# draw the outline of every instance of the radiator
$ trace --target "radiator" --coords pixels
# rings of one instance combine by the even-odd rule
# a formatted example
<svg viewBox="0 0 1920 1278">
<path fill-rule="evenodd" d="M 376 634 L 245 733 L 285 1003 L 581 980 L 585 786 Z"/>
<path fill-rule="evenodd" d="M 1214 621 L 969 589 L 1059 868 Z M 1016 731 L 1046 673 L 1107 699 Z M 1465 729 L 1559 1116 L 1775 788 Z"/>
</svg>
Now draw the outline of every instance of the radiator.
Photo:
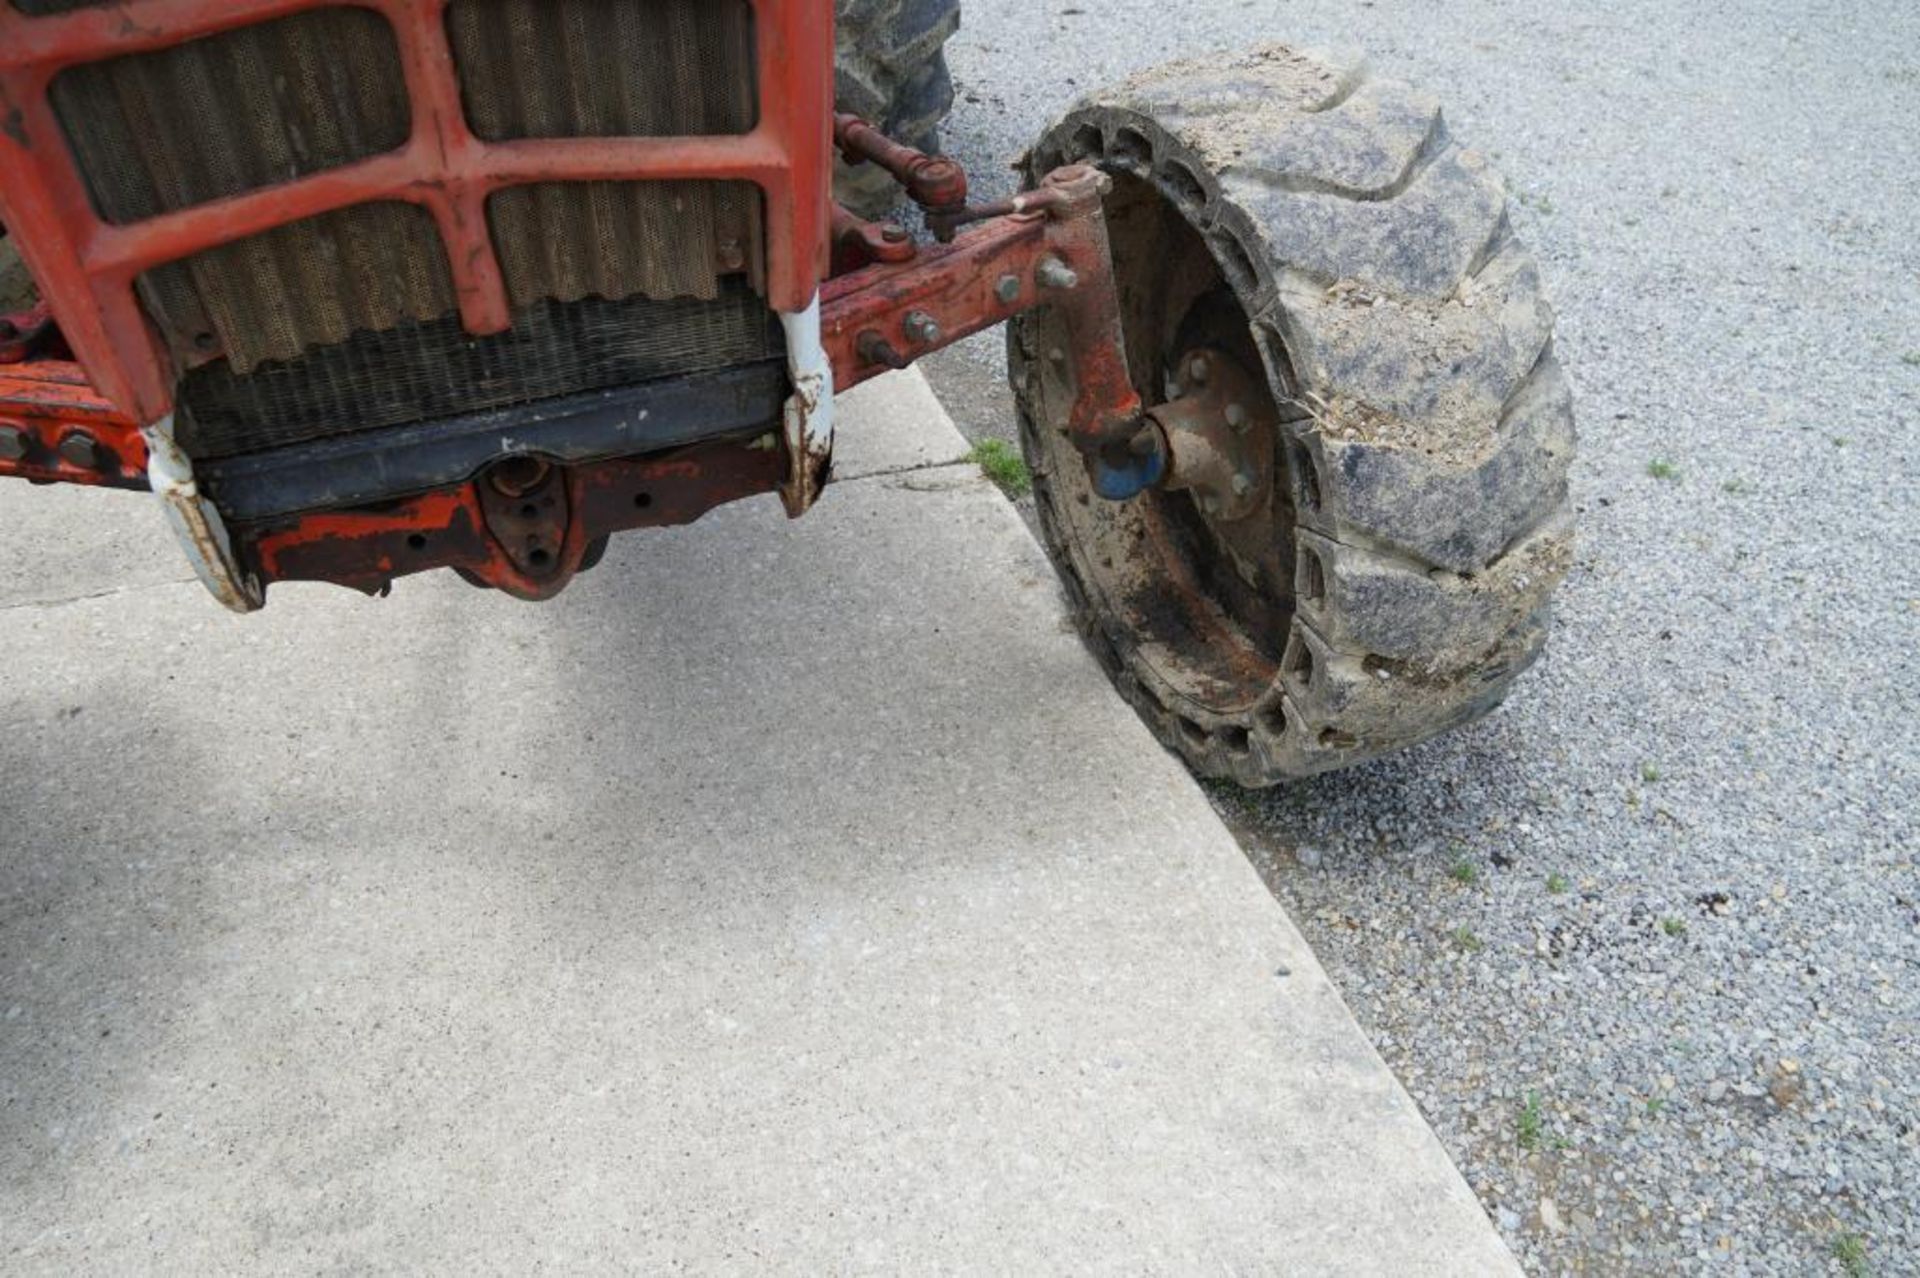
<svg viewBox="0 0 1920 1278">
<path fill-rule="evenodd" d="M 764 219 L 757 187 L 741 181 L 546 183 L 495 191 L 485 213 L 514 309 L 514 332 L 477 342 L 462 331 L 436 222 L 418 205 L 397 201 L 363 204 L 283 226 L 147 271 L 136 283 L 141 302 L 181 371 L 180 408 L 189 452 L 219 455 L 587 389 L 765 355 L 772 341 L 764 302 Z M 157 50 L 66 69 L 49 94 L 98 214 L 124 224 L 367 159 L 405 146 L 413 121 L 396 41 L 384 18 L 369 9 L 327 6 Z M 748 0 L 453 0 L 445 19 L 469 126 L 480 139 L 729 135 L 750 131 L 757 119 L 752 9 Z M 88 8 L 84 0 L 12 0 L 29 15 Z"/>
</svg>

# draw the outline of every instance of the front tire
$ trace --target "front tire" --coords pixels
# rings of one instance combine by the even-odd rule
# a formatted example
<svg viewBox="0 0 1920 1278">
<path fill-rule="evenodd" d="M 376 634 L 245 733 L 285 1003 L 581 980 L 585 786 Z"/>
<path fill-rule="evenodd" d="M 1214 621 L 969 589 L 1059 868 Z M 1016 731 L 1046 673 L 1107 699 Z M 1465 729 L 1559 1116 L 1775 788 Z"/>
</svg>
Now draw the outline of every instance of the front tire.
<svg viewBox="0 0 1920 1278">
<path fill-rule="evenodd" d="M 1167 65 L 1083 101 L 1046 133 L 1027 158 L 1030 182 L 1063 163 L 1092 163 L 1115 178 L 1107 212 L 1133 377 L 1149 405 L 1180 394 L 1177 361 L 1199 348 L 1236 361 L 1269 396 L 1259 419 L 1273 432 L 1259 521 L 1227 523 L 1182 492 L 1154 491 L 1121 505 L 1098 499 L 1064 430 L 1073 379 L 1057 317 L 1036 311 L 1010 326 L 1010 368 L 1044 536 L 1090 645 L 1159 738 L 1204 773 L 1259 786 L 1368 760 L 1486 715 L 1543 650 L 1551 594 L 1570 564 L 1572 536 L 1566 479 L 1574 445 L 1571 397 L 1553 350 L 1552 317 L 1534 261 L 1511 234 L 1503 185 L 1480 155 L 1455 144 L 1434 101 L 1357 67 L 1273 47 Z"/>
</svg>

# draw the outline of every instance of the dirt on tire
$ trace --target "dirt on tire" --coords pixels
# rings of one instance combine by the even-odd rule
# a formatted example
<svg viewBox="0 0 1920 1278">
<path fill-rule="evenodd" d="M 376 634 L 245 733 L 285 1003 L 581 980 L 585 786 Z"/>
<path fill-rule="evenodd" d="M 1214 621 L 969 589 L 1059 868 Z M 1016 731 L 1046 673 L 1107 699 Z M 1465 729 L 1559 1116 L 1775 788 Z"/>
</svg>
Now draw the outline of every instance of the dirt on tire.
<svg viewBox="0 0 1920 1278">
<path fill-rule="evenodd" d="M 1233 294 L 1279 412 L 1290 528 L 1274 551 L 1283 561 L 1260 586 L 1287 621 L 1266 652 L 1199 652 L 1198 626 L 1147 625 L 1119 557 L 1137 551 L 1144 533 L 1086 500 L 1078 459 L 1059 437 L 1067 398 L 1044 367 L 1052 342 L 1043 312 L 1011 326 L 1010 365 L 1044 533 L 1092 646 L 1157 735 L 1202 772 L 1257 786 L 1360 762 L 1478 718 L 1497 705 L 1544 647 L 1551 595 L 1572 561 L 1567 475 L 1575 444 L 1570 390 L 1553 351 L 1552 317 L 1533 258 L 1511 234 L 1504 185 L 1482 156 L 1455 143 L 1434 100 L 1350 62 L 1276 47 L 1167 64 L 1083 100 L 1046 133 L 1027 158 L 1031 180 L 1064 163 L 1095 163 L 1127 189 L 1150 192 Z M 1155 263 L 1115 225 L 1115 261 L 1124 300 L 1150 286 L 1144 273 L 1176 270 L 1173 256 Z M 1150 404 L 1163 391 L 1129 332 L 1136 381 Z M 1239 671 L 1230 696 L 1221 668 Z"/>
</svg>

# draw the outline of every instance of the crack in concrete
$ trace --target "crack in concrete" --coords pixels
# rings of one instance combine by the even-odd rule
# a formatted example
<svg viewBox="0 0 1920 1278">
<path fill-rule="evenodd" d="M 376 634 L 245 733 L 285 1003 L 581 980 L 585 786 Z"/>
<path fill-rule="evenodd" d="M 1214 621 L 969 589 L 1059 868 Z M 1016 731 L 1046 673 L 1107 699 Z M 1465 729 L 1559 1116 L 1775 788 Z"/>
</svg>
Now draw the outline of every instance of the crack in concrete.
<svg viewBox="0 0 1920 1278">
<path fill-rule="evenodd" d="M 197 577 L 189 575 L 181 578 L 110 587 L 78 594 L 47 599 L 24 599 L 0 603 L 0 613 L 26 609 L 54 609 L 77 603 L 176 586 L 197 583 Z"/>
<path fill-rule="evenodd" d="M 849 477 L 834 477 L 831 482 L 835 484 L 849 484 L 933 470 L 975 466 L 965 455 L 950 460 L 915 463 L 860 473 Z"/>
</svg>

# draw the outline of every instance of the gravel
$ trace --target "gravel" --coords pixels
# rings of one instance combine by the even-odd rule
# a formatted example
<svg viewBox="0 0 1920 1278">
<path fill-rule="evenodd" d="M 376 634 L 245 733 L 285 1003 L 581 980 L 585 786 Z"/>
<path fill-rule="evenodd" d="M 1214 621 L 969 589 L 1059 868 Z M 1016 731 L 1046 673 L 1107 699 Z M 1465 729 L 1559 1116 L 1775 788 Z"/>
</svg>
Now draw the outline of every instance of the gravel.
<svg viewBox="0 0 1920 1278">
<path fill-rule="evenodd" d="M 1516 192 L 1515 225 L 1539 253 L 1559 307 L 1561 352 L 1579 391 L 1584 452 L 1574 478 L 1584 537 L 1547 661 L 1488 722 L 1382 764 L 1273 792 L 1212 791 L 1260 870 L 1300 925 L 1530 1270 L 1920 1273 L 1920 731 L 1920 513 L 1915 463 L 1920 378 L 1920 11 L 1907 0 L 1842 0 L 1817 10 L 1780 0 L 1568 7 L 1539 0 L 1432 3 L 970 0 L 951 56 L 962 94 L 947 140 L 990 190 L 1005 188 L 1004 164 L 1076 93 L 1163 58 L 1268 39 L 1366 49 L 1377 69 L 1443 96 L 1455 132 L 1494 156 Z M 929 370 L 963 428 L 978 436 L 1011 432 L 995 336 L 942 355 Z"/>
</svg>

